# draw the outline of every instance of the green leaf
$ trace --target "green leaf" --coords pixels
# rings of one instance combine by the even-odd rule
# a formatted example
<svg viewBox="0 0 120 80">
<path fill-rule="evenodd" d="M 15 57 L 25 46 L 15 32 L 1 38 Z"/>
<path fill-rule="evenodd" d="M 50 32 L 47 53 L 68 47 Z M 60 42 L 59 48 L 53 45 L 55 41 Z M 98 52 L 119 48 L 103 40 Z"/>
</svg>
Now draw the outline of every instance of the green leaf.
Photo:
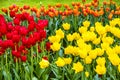
<svg viewBox="0 0 120 80">
<path fill-rule="evenodd" d="M 53 73 L 56 77 L 57 78 L 59 79 L 63 76 L 60 75 L 59 68 L 55 66 L 53 67 L 52 65 L 51 69 Z"/>
<path fill-rule="evenodd" d="M 3 71 L 3 75 L 5 79 L 6 78 L 7 80 L 7 75 L 6 71 Z"/>
<path fill-rule="evenodd" d="M 100 79 L 97 73 L 94 77 L 94 80 L 100 80 Z"/>
<path fill-rule="evenodd" d="M 51 78 L 51 80 L 60 80 L 56 78 L 55 78 Z"/>
<path fill-rule="evenodd" d="M 45 74 L 47 75 L 44 75 L 44 80 L 48 80 L 49 76 L 50 75 Z"/>
<path fill-rule="evenodd" d="M 38 80 L 38 78 L 34 77 L 33 76 L 32 80 Z"/>
<path fill-rule="evenodd" d="M 75 75 L 74 73 L 72 80 L 79 80 L 80 76 L 81 78 L 80 73 L 76 73 Z"/>
<path fill-rule="evenodd" d="M 13 67 L 13 71 L 15 75 L 15 77 L 19 80 L 20 80 L 20 78 L 18 74 L 14 68 Z"/>
<path fill-rule="evenodd" d="M 59 56 L 62 57 L 63 57 L 63 50 L 61 48 L 59 51 Z"/>
</svg>

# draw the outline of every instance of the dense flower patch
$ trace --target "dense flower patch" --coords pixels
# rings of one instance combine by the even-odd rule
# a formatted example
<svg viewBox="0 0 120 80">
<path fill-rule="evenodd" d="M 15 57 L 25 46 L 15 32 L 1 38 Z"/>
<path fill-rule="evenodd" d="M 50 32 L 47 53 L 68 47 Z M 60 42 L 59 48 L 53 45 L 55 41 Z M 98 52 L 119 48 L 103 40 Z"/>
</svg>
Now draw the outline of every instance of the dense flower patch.
<svg viewBox="0 0 120 80">
<path fill-rule="evenodd" d="M 111 0 L 108 2 L 103 2 L 103 6 L 99 6 L 99 0 L 93 0 L 91 3 L 85 4 L 85 0 L 82 0 L 82 3 L 77 2 L 73 2 L 71 7 L 67 4 L 63 5 L 59 3 L 54 6 L 48 5 L 48 9 L 42 6 L 38 9 L 38 8 L 25 5 L 22 7 L 15 5 L 11 5 L 8 9 L 4 8 L 0 9 L 5 13 L 0 15 L 0 61 L 1 59 L 0 68 L 0 79 L 3 80 L 22 80 L 20 79 L 27 80 L 69 80 L 102 80 L 106 79 L 111 80 L 111 79 L 115 80 L 119 80 L 120 66 L 120 27 L 120 7 L 116 3 Z"/>
</svg>

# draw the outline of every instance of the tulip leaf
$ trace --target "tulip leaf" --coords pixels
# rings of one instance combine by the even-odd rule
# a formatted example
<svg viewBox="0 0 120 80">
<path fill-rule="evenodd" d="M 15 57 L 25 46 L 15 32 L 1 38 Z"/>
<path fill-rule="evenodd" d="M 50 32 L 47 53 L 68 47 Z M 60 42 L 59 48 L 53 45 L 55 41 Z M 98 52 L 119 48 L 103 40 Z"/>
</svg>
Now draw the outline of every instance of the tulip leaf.
<svg viewBox="0 0 120 80">
<path fill-rule="evenodd" d="M 94 80 L 100 80 L 100 79 L 97 73 L 94 77 Z"/>
<path fill-rule="evenodd" d="M 56 66 L 52 67 L 51 68 L 53 73 L 56 77 L 56 78 L 60 79 L 62 76 L 60 74 L 58 67 L 54 67 Z"/>
<path fill-rule="evenodd" d="M 59 56 L 62 57 L 63 55 L 63 50 L 61 48 L 59 51 Z"/>
<path fill-rule="evenodd" d="M 6 71 L 3 71 L 3 75 L 5 79 L 6 78 L 7 80 L 7 75 Z"/>
<path fill-rule="evenodd" d="M 15 77 L 18 79 L 16 80 L 20 80 L 20 78 L 18 74 L 14 68 L 13 67 L 13 71 L 15 75 Z"/>
<path fill-rule="evenodd" d="M 54 78 L 50 78 L 50 80 L 58 80 L 60 79 Z"/>
<path fill-rule="evenodd" d="M 32 80 L 38 80 L 38 78 L 34 77 L 33 76 Z"/>
</svg>

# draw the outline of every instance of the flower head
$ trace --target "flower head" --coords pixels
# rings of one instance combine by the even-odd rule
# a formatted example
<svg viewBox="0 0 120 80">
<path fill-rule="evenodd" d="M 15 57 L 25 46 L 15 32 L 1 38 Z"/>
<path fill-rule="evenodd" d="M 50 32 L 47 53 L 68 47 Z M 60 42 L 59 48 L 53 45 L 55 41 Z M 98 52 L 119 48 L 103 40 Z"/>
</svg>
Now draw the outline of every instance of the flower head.
<svg viewBox="0 0 120 80">
<path fill-rule="evenodd" d="M 83 26 L 88 27 L 90 26 L 90 22 L 88 21 L 84 21 L 83 24 Z"/>
<path fill-rule="evenodd" d="M 106 67 L 104 66 L 97 65 L 95 71 L 98 73 L 96 74 L 102 75 L 106 73 Z"/>
<path fill-rule="evenodd" d="M 40 68 L 44 69 L 44 68 L 48 67 L 50 63 L 49 62 L 49 61 L 43 58 L 42 57 L 42 61 L 39 62 Z"/>
<path fill-rule="evenodd" d="M 57 51 L 60 50 L 61 44 L 56 42 L 54 43 L 50 46 L 53 51 Z"/>
<path fill-rule="evenodd" d="M 70 28 L 70 24 L 66 23 L 63 23 L 62 25 L 65 30 L 69 30 Z"/>
<path fill-rule="evenodd" d="M 59 35 L 62 40 L 64 37 L 64 33 L 61 29 L 57 29 L 59 30 L 56 30 L 56 35 Z"/>
<path fill-rule="evenodd" d="M 69 56 L 69 58 L 63 58 L 63 59 L 65 62 L 65 64 L 69 64 L 73 61 L 72 60 Z"/>
<path fill-rule="evenodd" d="M 86 78 L 87 77 L 89 77 L 89 72 L 87 70 L 85 73 Z"/>
<path fill-rule="evenodd" d="M 62 67 L 66 64 L 65 63 L 64 59 L 60 58 L 62 57 L 58 57 L 57 61 L 55 62 L 58 67 Z"/>
<path fill-rule="evenodd" d="M 75 74 L 76 73 L 83 71 L 83 67 L 84 68 L 82 64 L 79 62 L 75 63 L 73 63 L 73 68 L 71 69 L 75 70 Z"/>
</svg>

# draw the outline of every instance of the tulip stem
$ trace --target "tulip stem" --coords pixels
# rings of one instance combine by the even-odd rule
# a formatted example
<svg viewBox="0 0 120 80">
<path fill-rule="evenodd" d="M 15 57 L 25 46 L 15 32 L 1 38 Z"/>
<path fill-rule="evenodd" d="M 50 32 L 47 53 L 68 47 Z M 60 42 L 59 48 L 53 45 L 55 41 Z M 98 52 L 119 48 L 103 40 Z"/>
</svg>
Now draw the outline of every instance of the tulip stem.
<svg viewBox="0 0 120 80">
<path fill-rule="evenodd" d="M 31 47 L 31 80 L 33 76 L 33 47 Z"/>
<path fill-rule="evenodd" d="M 77 23 L 77 16 L 75 16 L 74 19 L 74 30 L 77 31 L 77 26 L 78 28 Z"/>
<path fill-rule="evenodd" d="M 36 43 L 36 48 L 37 60 L 37 64 L 38 62 L 38 57 L 39 59 L 38 52 L 38 43 Z"/>
<path fill-rule="evenodd" d="M 7 51 L 5 52 L 6 56 L 6 70 L 8 77 L 7 75 L 7 80 L 10 80 L 9 70 L 8 67 L 8 63 L 7 58 L 8 60 L 8 55 Z"/>
</svg>

